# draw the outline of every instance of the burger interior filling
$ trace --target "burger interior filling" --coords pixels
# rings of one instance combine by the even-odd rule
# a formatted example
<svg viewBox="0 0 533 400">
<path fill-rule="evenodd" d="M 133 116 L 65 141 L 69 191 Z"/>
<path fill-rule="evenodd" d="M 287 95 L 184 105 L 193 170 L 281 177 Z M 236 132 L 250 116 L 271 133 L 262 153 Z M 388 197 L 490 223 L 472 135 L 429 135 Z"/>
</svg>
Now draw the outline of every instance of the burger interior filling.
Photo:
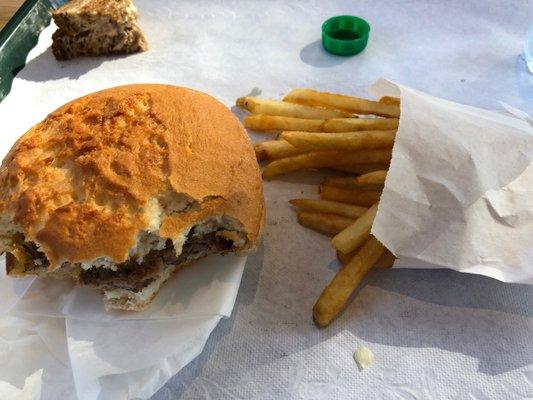
<svg viewBox="0 0 533 400">
<path fill-rule="evenodd" d="M 118 289 L 124 289 L 136 292 L 141 290 L 157 279 L 167 265 L 178 266 L 206 255 L 216 253 L 223 253 L 231 250 L 235 243 L 225 237 L 218 231 L 200 235 L 196 234 L 194 227 L 190 232 L 179 256 L 177 256 L 172 240 L 166 240 L 164 248 L 160 249 L 152 249 L 144 258 L 141 264 L 137 263 L 134 258 L 120 264 L 116 265 L 117 269 L 94 267 L 80 272 L 79 279 L 82 284 L 96 286 L 106 290 Z"/>
<path fill-rule="evenodd" d="M 8 273 L 15 274 L 30 274 L 60 277 L 70 276 L 81 284 L 96 287 L 105 291 L 107 297 L 124 297 L 127 291 L 129 295 L 138 293 L 140 296 L 145 289 L 153 289 L 154 294 L 159 287 L 178 267 L 196 259 L 215 253 L 226 253 L 244 245 L 246 240 L 245 234 L 238 230 L 238 224 L 224 218 L 214 218 L 202 222 L 192 227 L 182 242 L 181 253 L 177 244 L 169 239 L 162 238 L 153 232 L 143 232 L 139 237 L 137 245 L 132 251 L 128 260 L 117 264 L 104 257 L 94 260 L 89 263 L 63 263 L 61 267 L 52 273 L 48 271 L 49 262 L 44 253 L 40 251 L 37 245 L 33 242 L 25 241 L 23 235 L 15 235 L 12 239 L 11 251 L 7 255 L 10 259 Z"/>
</svg>

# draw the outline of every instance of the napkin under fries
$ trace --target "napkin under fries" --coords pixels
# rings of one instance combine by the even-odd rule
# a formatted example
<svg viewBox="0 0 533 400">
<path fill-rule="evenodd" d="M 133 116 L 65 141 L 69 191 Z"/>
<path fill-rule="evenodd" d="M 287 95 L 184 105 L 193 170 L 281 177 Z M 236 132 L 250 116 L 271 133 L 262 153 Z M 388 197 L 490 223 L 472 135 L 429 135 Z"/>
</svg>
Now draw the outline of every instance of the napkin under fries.
<svg viewBox="0 0 533 400">
<path fill-rule="evenodd" d="M 397 133 L 390 167 L 372 232 L 381 242 L 399 258 L 395 266 L 422 268 L 449 268 L 462 272 L 481 274 L 506 282 L 533 284 L 533 128 L 527 121 L 510 115 L 476 108 L 444 100 L 382 79 L 373 85 L 371 92 L 376 96 L 391 95 L 401 97 L 401 118 Z"/>
</svg>

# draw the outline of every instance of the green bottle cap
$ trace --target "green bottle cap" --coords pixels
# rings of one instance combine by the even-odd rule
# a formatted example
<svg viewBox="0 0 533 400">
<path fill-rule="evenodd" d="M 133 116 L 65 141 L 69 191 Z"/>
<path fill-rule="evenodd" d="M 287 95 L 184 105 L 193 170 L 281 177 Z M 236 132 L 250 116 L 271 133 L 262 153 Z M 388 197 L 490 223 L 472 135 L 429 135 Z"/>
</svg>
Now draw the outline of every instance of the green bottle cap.
<svg viewBox="0 0 533 400">
<path fill-rule="evenodd" d="M 354 16 L 346 16 L 333 17 L 324 22 L 322 26 L 322 43 L 325 50 L 335 55 L 346 56 L 356 55 L 364 50 L 367 44 L 370 30 L 370 26 L 364 19 Z"/>
</svg>

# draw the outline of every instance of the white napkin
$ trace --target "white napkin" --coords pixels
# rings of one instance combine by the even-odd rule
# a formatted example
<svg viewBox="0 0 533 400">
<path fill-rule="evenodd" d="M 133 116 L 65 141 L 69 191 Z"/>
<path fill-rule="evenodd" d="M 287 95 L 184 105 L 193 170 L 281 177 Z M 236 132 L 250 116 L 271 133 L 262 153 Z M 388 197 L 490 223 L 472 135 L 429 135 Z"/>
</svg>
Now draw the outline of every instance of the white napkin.
<svg viewBox="0 0 533 400">
<path fill-rule="evenodd" d="M 166 283 L 148 310 L 140 313 L 104 313 L 101 295 L 94 290 L 72 286 L 70 282 L 30 278 L 20 279 L 8 278 L 4 271 L 0 277 L 0 308 L 4 313 L 0 319 L 0 362 L 4 366 L 0 371 L 0 399 L 28 399 L 50 400 L 60 398 L 77 400 L 148 398 L 168 380 L 201 352 L 210 334 L 221 318 L 231 314 L 241 279 L 246 256 L 210 256 L 184 270 Z M 2 256 L 0 270 L 5 271 L 5 261 Z M 42 377 L 43 367 L 47 375 Z"/>
<path fill-rule="evenodd" d="M 506 282 L 533 283 L 533 129 L 527 120 L 443 100 L 407 87 L 380 80 L 371 89 L 373 94 L 401 96 L 401 117 L 390 168 L 372 231 L 399 259 L 395 266 L 422 268 L 449 268 L 464 272 L 486 275 Z"/>
</svg>

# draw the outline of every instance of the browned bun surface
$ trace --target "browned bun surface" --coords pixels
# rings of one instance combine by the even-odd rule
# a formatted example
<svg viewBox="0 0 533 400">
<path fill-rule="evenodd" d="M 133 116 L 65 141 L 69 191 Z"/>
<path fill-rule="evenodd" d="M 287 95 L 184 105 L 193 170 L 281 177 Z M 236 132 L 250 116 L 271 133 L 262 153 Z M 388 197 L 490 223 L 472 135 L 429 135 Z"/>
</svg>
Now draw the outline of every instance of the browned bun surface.
<svg viewBox="0 0 533 400">
<path fill-rule="evenodd" d="M 54 270 L 64 262 L 79 263 L 105 257 L 115 263 L 126 262 L 142 231 L 157 231 L 160 237 L 176 241 L 197 221 L 212 217 L 226 217 L 238 223 L 247 240 L 234 251 L 246 250 L 257 245 L 262 227 L 264 211 L 261 177 L 252 146 L 238 119 L 222 104 L 206 94 L 186 88 L 157 84 L 139 84 L 112 88 L 79 98 L 61 107 L 31 129 L 18 140 L 4 160 L 0 170 L 0 251 L 10 251 L 9 244 L 14 235 L 23 235 L 25 242 L 34 242 L 50 263 L 49 270 Z"/>
</svg>

